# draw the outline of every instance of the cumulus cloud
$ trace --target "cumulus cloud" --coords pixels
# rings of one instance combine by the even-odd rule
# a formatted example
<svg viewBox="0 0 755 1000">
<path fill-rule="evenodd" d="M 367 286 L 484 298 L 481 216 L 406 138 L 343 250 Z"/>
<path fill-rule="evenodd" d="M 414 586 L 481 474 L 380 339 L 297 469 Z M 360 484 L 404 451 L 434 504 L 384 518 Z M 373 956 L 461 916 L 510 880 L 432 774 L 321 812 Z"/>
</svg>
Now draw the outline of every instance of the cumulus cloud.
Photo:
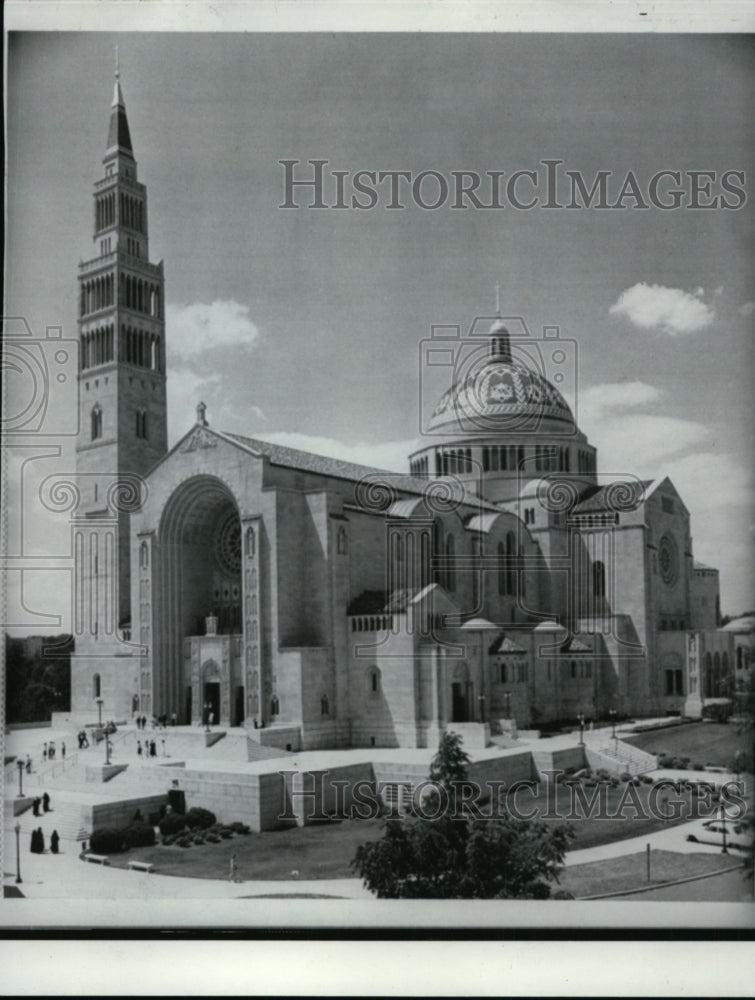
<svg viewBox="0 0 755 1000">
<path fill-rule="evenodd" d="M 249 307 L 233 300 L 217 300 L 211 304 L 197 303 L 188 305 L 166 304 L 166 324 L 171 333 L 170 342 L 170 356 L 185 361 L 206 356 L 209 349 L 220 347 L 241 347 L 253 345 L 260 333 L 249 316 Z"/>
<path fill-rule="evenodd" d="M 709 325 L 715 319 L 715 311 L 702 300 L 705 291 L 699 287 L 692 293 L 673 288 L 641 282 L 622 292 L 618 299 L 610 308 L 610 313 L 630 320 L 635 326 L 645 329 L 659 329 L 672 336 L 693 332 Z"/>
<path fill-rule="evenodd" d="M 367 443 L 348 444 L 333 438 L 294 432 L 257 433 L 256 437 L 274 444 L 306 451 L 362 465 L 398 472 L 408 472 L 408 455 L 416 449 L 416 439 L 371 444 Z"/>
<path fill-rule="evenodd" d="M 748 301 L 743 304 L 738 310 L 740 315 L 747 317 L 751 315 L 755 310 L 755 301 Z"/>
<path fill-rule="evenodd" d="M 638 381 L 615 383 L 601 383 L 581 391 L 578 398 L 580 420 L 596 421 L 616 411 L 645 405 L 657 401 L 662 395 L 657 387 Z"/>
</svg>

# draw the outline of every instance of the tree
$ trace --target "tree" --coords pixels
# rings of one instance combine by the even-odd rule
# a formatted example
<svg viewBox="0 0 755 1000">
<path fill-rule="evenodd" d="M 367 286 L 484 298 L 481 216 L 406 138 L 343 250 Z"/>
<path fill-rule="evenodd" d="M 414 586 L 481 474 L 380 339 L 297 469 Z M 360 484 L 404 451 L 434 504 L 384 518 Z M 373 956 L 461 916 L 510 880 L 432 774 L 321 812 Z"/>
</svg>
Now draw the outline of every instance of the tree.
<svg viewBox="0 0 755 1000">
<path fill-rule="evenodd" d="M 430 779 L 436 786 L 417 808 L 404 815 L 386 817 L 383 839 L 359 846 L 352 864 L 369 889 L 380 898 L 549 898 L 551 881 L 556 880 L 573 830 L 565 825 L 553 826 L 540 822 L 514 819 L 507 814 L 481 818 L 473 816 L 463 804 L 465 796 L 457 794 L 462 784 L 469 784 L 467 766 L 469 760 L 458 734 L 446 733 L 431 764 Z"/>
</svg>

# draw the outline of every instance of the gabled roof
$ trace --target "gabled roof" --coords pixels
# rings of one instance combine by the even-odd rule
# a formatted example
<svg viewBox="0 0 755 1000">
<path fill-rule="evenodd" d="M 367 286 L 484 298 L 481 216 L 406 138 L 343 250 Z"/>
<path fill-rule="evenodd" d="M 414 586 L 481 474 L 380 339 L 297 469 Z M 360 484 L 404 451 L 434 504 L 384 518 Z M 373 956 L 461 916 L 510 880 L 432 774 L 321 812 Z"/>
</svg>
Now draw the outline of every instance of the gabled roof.
<svg viewBox="0 0 755 1000">
<path fill-rule="evenodd" d="M 384 590 L 366 590 L 356 597 L 347 608 L 347 615 L 379 615 L 405 612 L 409 605 L 417 602 L 425 597 L 434 590 L 444 593 L 437 584 L 430 584 L 421 588 L 402 588 L 394 590 L 391 594 Z"/>
<path fill-rule="evenodd" d="M 489 648 L 489 653 L 502 655 L 505 654 L 516 654 L 525 653 L 526 649 L 516 643 L 509 637 L 502 633 L 499 637 L 496 638 Z"/>
<path fill-rule="evenodd" d="M 411 492 L 422 493 L 427 489 L 428 480 L 372 467 L 365 466 L 280 445 L 236 434 L 222 434 L 225 438 L 235 441 L 258 454 L 266 457 L 274 464 L 307 472 L 353 481 L 357 481 L 371 477 L 380 477 L 380 481 L 393 484 L 399 489 Z"/>
<path fill-rule="evenodd" d="M 637 509 L 646 497 L 653 480 L 637 481 L 622 481 L 618 480 L 605 486 L 593 488 L 584 494 L 582 499 L 573 507 L 570 513 L 575 514 L 624 511 Z"/>
</svg>

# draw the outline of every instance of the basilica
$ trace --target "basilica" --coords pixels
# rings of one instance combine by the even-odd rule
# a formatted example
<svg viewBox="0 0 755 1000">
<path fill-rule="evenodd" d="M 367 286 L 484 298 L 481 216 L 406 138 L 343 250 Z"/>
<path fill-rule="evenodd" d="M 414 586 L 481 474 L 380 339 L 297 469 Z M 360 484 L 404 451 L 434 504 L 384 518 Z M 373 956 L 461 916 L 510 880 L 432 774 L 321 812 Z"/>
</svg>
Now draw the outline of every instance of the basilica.
<svg viewBox="0 0 755 1000">
<path fill-rule="evenodd" d="M 568 354 L 553 330 L 537 335 L 498 311 L 460 340 L 432 346 L 453 360 L 451 375 L 404 476 L 287 448 L 215 428 L 200 402 L 194 423 L 172 449 L 167 448 L 164 265 L 149 261 L 147 189 L 139 180 L 120 83 L 117 76 L 102 176 L 94 185 L 94 256 L 79 266 L 79 340 L 77 475 L 80 502 L 73 515 L 75 567 L 71 714 L 84 721 L 98 718 L 175 715 L 180 724 L 244 727 L 250 739 L 281 749 L 433 746 L 450 723 L 474 745 L 484 746 L 491 732 L 538 727 L 549 722 L 647 714 L 701 714 L 705 701 L 726 695 L 734 684 L 733 637 L 718 628 L 718 571 L 694 562 L 689 512 L 670 479 L 602 478 L 597 456 L 559 389 Z"/>
</svg>

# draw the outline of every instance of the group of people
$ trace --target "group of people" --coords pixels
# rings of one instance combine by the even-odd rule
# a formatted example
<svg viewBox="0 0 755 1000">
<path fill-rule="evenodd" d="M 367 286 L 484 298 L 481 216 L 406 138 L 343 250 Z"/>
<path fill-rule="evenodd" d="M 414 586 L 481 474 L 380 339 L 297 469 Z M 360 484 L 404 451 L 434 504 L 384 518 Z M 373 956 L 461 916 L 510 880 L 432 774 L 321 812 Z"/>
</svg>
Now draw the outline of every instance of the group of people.
<svg viewBox="0 0 755 1000">
<path fill-rule="evenodd" d="M 46 791 L 42 797 L 35 797 L 32 802 L 33 814 L 35 816 L 39 816 L 39 809 L 41 805 L 45 813 L 51 811 L 50 804 L 50 796 Z"/>
<path fill-rule="evenodd" d="M 45 853 L 45 839 L 41 826 L 31 832 L 31 842 L 30 847 L 31 853 L 36 853 L 41 854 Z M 59 836 L 56 830 L 53 830 L 50 839 L 50 848 L 52 853 L 59 854 Z"/>
<path fill-rule="evenodd" d="M 137 741 L 137 753 L 140 757 L 144 755 L 151 757 L 157 757 L 156 742 L 153 740 L 145 740 L 143 748 L 141 741 Z M 165 743 L 163 739 L 163 750 Z"/>
<path fill-rule="evenodd" d="M 46 741 L 43 745 L 42 757 L 44 761 L 56 759 L 56 745 L 54 739 L 48 743 Z M 66 751 L 65 743 L 61 742 L 61 756 L 64 760 Z M 30 766 L 27 766 L 27 771 L 30 771 Z"/>
<path fill-rule="evenodd" d="M 81 729 L 79 732 L 77 737 L 78 739 L 78 745 L 79 749 L 87 748 L 90 746 L 86 730 Z"/>
<path fill-rule="evenodd" d="M 164 713 L 159 716 L 152 716 L 151 721 L 151 726 L 153 729 L 158 728 L 166 729 L 168 722 L 168 714 Z M 138 729 L 143 730 L 147 728 L 148 718 L 143 715 L 138 715 L 135 720 Z M 174 711 L 170 718 L 172 727 L 177 726 L 177 715 Z"/>
</svg>

